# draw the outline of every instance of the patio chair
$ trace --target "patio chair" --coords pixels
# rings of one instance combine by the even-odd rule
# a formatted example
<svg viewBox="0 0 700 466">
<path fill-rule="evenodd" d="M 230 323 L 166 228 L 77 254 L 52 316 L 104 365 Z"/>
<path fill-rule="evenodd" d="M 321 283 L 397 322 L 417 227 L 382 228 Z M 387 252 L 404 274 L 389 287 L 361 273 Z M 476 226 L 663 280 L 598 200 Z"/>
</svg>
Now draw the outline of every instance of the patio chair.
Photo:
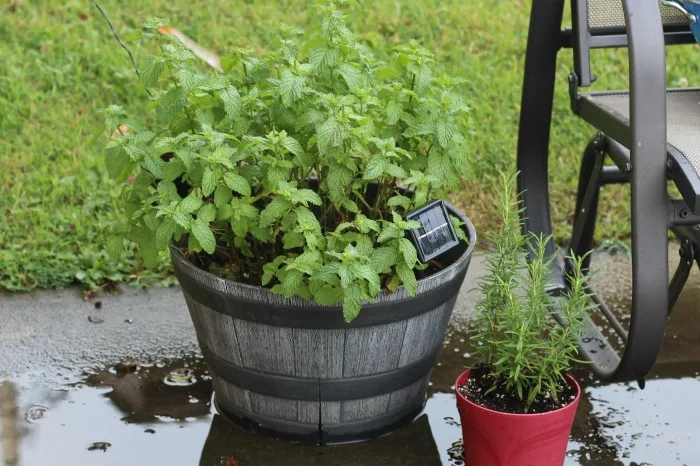
<svg viewBox="0 0 700 466">
<path fill-rule="evenodd" d="M 605 380 L 620 381 L 644 380 L 656 361 L 662 344 L 666 321 L 687 279 L 693 263 L 700 258 L 700 89 L 666 89 L 665 46 L 694 43 L 686 15 L 673 5 L 657 0 L 571 0 L 572 28 L 561 29 L 565 0 L 533 0 L 527 45 L 518 147 L 519 190 L 523 193 L 525 228 L 528 232 L 551 234 L 548 165 L 550 134 L 558 53 L 563 49 L 572 49 L 574 68 L 568 78 L 569 92 L 573 112 L 598 130 L 583 152 L 571 240 L 568 249 L 581 256 L 592 250 L 599 196 L 605 195 L 604 186 L 612 184 L 631 183 L 631 251 L 633 271 L 631 317 L 629 325 L 623 325 L 610 310 L 600 295 L 591 290 L 596 307 L 622 340 L 622 347 L 613 348 L 596 324 L 598 317 L 588 320 L 580 346 L 582 356 L 591 361 L 594 373 Z M 584 92 L 596 79 L 590 57 L 591 49 L 629 47 L 629 91 Z M 668 263 L 668 232 L 670 228 L 681 241 L 681 262 L 669 284 Z M 550 293 L 560 295 L 567 290 L 566 270 L 570 265 L 561 260 L 552 267 Z M 681 195 L 679 200 L 669 196 L 668 182 L 673 183 Z M 550 244 L 549 254 L 557 254 L 556 245 Z"/>
</svg>

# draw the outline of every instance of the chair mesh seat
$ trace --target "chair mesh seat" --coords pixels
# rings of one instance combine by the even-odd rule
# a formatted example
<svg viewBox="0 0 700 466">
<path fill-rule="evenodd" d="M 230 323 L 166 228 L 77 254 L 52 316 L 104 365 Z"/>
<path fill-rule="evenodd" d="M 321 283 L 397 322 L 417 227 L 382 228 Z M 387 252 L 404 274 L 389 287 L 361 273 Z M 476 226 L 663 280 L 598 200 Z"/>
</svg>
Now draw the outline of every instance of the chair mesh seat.
<svg viewBox="0 0 700 466">
<path fill-rule="evenodd" d="M 613 29 L 625 27 L 623 4 L 622 0 L 587 0 L 588 24 L 589 28 L 593 33 L 597 29 Z M 674 8 L 661 5 L 661 11 L 662 19 L 665 26 L 672 26 L 687 25 L 688 20 L 680 11 Z M 644 0 L 635 0 L 638 1 L 646 1 Z"/>
<path fill-rule="evenodd" d="M 667 135 L 668 143 L 684 156 L 693 168 L 696 174 L 700 177 L 700 88 L 690 90 L 672 90 L 667 92 Z M 598 94 L 585 94 L 581 96 L 609 113 L 629 127 L 629 92 Z"/>
</svg>

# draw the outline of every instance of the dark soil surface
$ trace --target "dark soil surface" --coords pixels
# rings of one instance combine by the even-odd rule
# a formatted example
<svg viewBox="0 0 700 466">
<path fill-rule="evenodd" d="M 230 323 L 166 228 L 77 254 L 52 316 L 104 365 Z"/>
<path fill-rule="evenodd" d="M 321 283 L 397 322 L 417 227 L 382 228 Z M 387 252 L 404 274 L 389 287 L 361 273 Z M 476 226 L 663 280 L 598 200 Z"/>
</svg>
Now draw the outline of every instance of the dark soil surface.
<svg viewBox="0 0 700 466">
<path fill-rule="evenodd" d="M 502 383 L 495 380 L 487 368 L 473 369 L 466 384 L 458 387 L 459 392 L 469 400 L 483 407 L 496 411 L 514 414 L 532 414 L 545 413 L 563 408 L 575 400 L 577 394 L 576 387 L 564 386 L 557 395 L 557 400 L 548 395 L 537 396 L 526 413 L 524 402 L 519 399 L 516 394 L 511 394 L 506 391 Z M 495 384 L 498 388 L 486 394 Z"/>
</svg>

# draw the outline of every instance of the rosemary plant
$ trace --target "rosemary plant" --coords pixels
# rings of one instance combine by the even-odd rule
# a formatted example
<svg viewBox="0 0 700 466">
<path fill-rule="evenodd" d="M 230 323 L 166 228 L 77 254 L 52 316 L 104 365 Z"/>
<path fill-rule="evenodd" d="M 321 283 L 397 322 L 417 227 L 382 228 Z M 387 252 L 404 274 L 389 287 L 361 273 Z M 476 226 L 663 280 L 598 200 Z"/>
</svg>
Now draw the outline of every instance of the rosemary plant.
<svg viewBox="0 0 700 466">
<path fill-rule="evenodd" d="M 546 291 L 549 267 L 553 258 L 547 256 L 546 247 L 551 238 L 546 236 L 523 236 L 520 205 L 514 194 L 517 173 L 501 174 L 502 188 L 496 207 L 502 228 L 487 236 L 493 251 L 487 256 L 487 274 L 478 285 L 484 297 L 477 307 L 477 330 L 471 339 L 477 345 L 474 354 L 478 367 L 487 368 L 496 383 L 486 393 L 500 388 L 522 400 L 526 413 L 534 400 L 541 396 L 548 396 L 556 401 L 565 384 L 565 374 L 576 360 L 578 340 L 584 320 L 591 307 L 583 270 L 583 258 L 570 256 L 574 265 L 569 276 L 570 289 L 563 299 L 555 301 Z M 556 311 L 561 313 L 569 325 L 561 326 L 549 317 Z M 530 247 L 530 261 L 526 261 Z"/>
</svg>

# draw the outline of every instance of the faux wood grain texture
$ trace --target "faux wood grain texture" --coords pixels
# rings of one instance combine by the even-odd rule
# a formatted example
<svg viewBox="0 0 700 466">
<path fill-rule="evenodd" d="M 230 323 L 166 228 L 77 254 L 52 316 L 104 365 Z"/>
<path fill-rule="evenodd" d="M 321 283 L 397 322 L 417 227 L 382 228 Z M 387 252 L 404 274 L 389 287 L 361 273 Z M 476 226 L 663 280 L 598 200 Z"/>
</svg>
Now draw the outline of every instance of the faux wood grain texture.
<svg viewBox="0 0 700 466">
<path fill-rule="evenodd" d="M 391 393 L 388 405 L 388 411 L 399 411 L 414 406 L 419 406 L 424 403 L 427 390 L 430 378 L 430 373 L 422 379 L 406 387 Z"/>
<path fill-rule="evenodd" d="M 293 337 L 296 357 L 295 362 L 296 373 L 297 377 L 318 378 L 343 378 L 343 356 L 346 330 L 293 329 Z"/>
<path fill-rule="evenodd" d="M 346 401 L 341 402 L 341 422 L 349 422 L 379 416 L 388 413 L 388 408 L 391 394 L 385 394 L 377 396 L 358 400 Z"/>
<path fill-rule="evenodd" d="M 343 377 L 353 377 L 384 372 L 396 369 L 398 364 L 405 333 L 407 320 L 394 323 L 364 328 L 346 330 L 343 370 Z"/>
<path fill-rule="evenodd" d="M 219 313 L 198 302 L 191 300 L 195 307 L 196 320 L 203 329 L 208 329 L 210 330 L 198 332 L 198 337 L 214 354 L 227 361 L 239 366 L 243 365 L 234 321 L 232 317 Z"/>
<path fill-rule="evenodd" d="M 233 318 L 238 338 L 243 366 L 269 373 L 288 375 L 296 375 L 294 336 L 294 329 L 281 327 L 275 327 Z"/>
<path fill-rule="evenodd" d="M 215 393 L 216 400 L 226 409 L 243 416 L 251 416 L 253 410 L 249 392 L 236 386 L 236 385 L 229 383 L 217 376 L 212 375 L 212 382 Z"/>
</svg>

